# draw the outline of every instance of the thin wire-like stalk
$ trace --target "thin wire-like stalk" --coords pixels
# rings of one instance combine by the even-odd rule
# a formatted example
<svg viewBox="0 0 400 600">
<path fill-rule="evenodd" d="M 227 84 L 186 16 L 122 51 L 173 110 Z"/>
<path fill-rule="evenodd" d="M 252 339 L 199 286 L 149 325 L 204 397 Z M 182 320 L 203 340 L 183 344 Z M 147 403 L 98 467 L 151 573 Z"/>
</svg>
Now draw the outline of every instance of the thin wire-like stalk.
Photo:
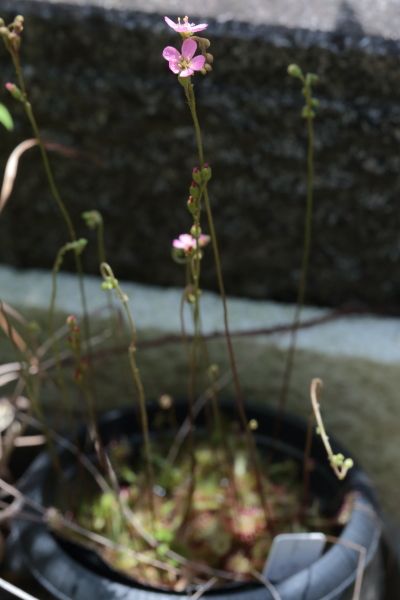
<svg viewBox="0 0 400 600">
<path fill-rule="evenodd" d="M 26 115 L 31 126 L 34 136 L 37 140 L 44 168 L 50 191 L 60 211 L 66 226 L 71 242 L 75 242 L 77 238 L 74 226 L 70 215 L 57 187 L 46 149 L 41 134 L 32 106 L 28 98 L 27 90 L 18 52 L 10 50 L 10 52 L 16 73 L 18 83 L 22 93 L 22 101 Z M 87 302 L 84 284 L 82 260 L 79 255 L 75 253 L 75 262 L 78 278 L 80 294 L 84 318 L 85 336 L 88 344 L 89 343 L 90 331 Z"/>
<path fill-rule="evenodd" d="M 227 300 L 222 271 L 220 253 L 215 228 L 211 205 L 208 192 L 207 183 L 204 183 L 203 190 L 204 202 L 212 245 L 218 284 L 223 310 L 224 329 L 228 352 L 230 366 L 232 374 L 235 391 L 236 404 L 238 413 L 245 435 L 249 453 L 253 466 L 256 478 L 257 488 L 261 503 L 265 515 L 266 525 L 270 524 L 271 520 L 262 480 L 261 471 L 257 457 L 257 452 L 254 438 L 249 428 L 240 381 L 239 378 L 235 355 L 230 333 Z M 200 168 L 204 167 L 204 152 L 201 129 L 197 113 L 196 102 L 193 86 L 190 81 L 187 84 L 183 85 L 193 122 Z"/>
<path fill-rule="evenodd" d="M 116 278 L 110 266 L 106 263 L 101 263 L 100 270 L 105 282 L 111 282 L 111 289 L 115 290 L 117 296 L 121 303 L 127 319 L 131 340 L 128 350 L 128 355 L 133 381 L 138 393 L 139 407 L 141 426 L 144 444 L 147 486 L 150 510 L 154 524 L 155 516 L 155 507 L 153 494 L 154 484 L 154 475 L 151 457 L 152 457 L 145 393 L 143 384 L 136 360 L 136 352 L 137 348 L 136 337 L 136 328 L 129 306 L 129 300 L 126 294 L 122 291 Z"/>
<path fill-rule="evenodd" d="M 301 314 L 304 307 L 309 267 L 312 238 L 312 224 L 314 197 L 314 124 L 311 88 L 304 81 L 304 90 L 306 103 L 307 113 L 306 119 L 307 123 L 307 164 L 306 187 L 306 208 L 304 222 L 303 248 L 299 283 L 295 311 L 290 335 L 289 348 L 287 353 L 285 362 L 281 389 L 278 402 L 278 414 L 276 426 L 276 438 L 279 435 L 282 419 L 286 406 L 292 374 L 297 343 L 297 336 L 300 324 Z"/>
</svg>

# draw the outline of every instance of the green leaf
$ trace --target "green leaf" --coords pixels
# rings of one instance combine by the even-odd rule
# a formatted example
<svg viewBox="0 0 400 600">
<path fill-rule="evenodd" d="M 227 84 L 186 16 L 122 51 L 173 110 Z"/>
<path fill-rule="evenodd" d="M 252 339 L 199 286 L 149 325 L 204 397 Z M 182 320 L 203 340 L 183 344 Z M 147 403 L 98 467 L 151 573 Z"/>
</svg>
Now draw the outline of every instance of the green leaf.
<svg viewBox="0 0 400 600">
<path fill-rule="evenodd" d="M 13 130 L 14 124 L 11 115 L 8 110 L 4 105 L 0 103 L 0 123 L 9 131 Z"/>
</svg>

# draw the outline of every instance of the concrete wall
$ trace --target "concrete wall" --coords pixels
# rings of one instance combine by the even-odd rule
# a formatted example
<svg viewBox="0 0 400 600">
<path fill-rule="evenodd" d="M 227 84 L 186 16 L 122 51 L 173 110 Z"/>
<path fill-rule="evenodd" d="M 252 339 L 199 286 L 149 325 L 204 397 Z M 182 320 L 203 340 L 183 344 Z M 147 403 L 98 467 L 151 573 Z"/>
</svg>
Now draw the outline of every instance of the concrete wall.
<svg viewBox="0 0 400 600">
<path fill-rule="evenodd" d="M 315 231 L 308 297 L 310 303 L 334 307 L 351 300 L 375 310 L 398 311 L 399 214 L 400 46 L 395 25 L 399 10 L 397 2 L 331 1 L 228 2 L 184 3 L 194 18 L 208 19 L 216 70 L 205 79 L 196 78 L 200 115 L 204 127 L 207 159 L 213 164 L 214 177 L 210 187 L 224 254 L 223 259 L 228 290 L 230 294 L 293 301 L 298 280 L 305 199 L 305 128 L 299 113 L 302 102 L 298 83 L 286 77 L 287 64 L 295 61 L 320 75 L 319 97 L 321 105 L 316 122 L 316 190 Z M 78 1 L 0 0 L 0 13 L 9 18 L 17 8 L 27 16 L 22 55 L 33 103 L 46 136 L 87 153 L 75 160 L 54 156 L 52 160 L 58 181 L 80 231 L 80 212 L 91 207 L 102 211 L 106 219 L 107 246 L 119 275 L 137 281 L 181 285 L 182 272 L 166 259 L 171 238 L 188 227 L 189 219 L 184 207 L 191 168 L 196 161 L 190 120 L 181 90 L 160 55 L 165 44 L 177 41 L 162 20 L 163 14 L 175 14 L 180 4 L 170 0 Z M 58 248 L 66 241 L 62 225 L 47 190 L 35 150 L 24 159 L 14 195 L 6 211 L 0 245 L 1 261 L 21 267 L 49 267 Z M 13 136 L 2 134 L 1 161 L 18 141 L 30 135 L 20 108 L 12 104 L 17 126 Z M 215 278 L 211 262 L 204 261 L 204 286 L 215 289 Z M 13 78 L 6 55 L 2 55 L 2 80 Z M 88 260 L 88 270 L 97 272 L 94 257 Z"/>
</svg>

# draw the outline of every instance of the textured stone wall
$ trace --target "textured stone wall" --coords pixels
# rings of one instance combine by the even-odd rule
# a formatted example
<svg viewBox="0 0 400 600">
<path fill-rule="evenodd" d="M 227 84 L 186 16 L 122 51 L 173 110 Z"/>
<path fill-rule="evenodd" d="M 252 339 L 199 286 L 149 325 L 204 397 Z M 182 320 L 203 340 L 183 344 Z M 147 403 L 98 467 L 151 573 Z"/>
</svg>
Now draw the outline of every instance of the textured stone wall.
<svg viewBox="0 0 400 600">
<path fill-rule="evenodd" d="M 333 1 L 304 3 L 286 1 L 282 3 L 250 3 L 204 2 L 202 17 L 211 16 L 209 32 L 216 61 L 212 76 L 196 79 L 200 116 L 204 126 L 207 157 L 215 168 L 210 188 L 224 253 L 224 269 L 229 293 L 293 301 L 299 272 L 305 198 L 305 128 L 299 114 L 302 102 L 298 82 L 288 79 L 285 67 L 294 60 L 322 77 L 318 92 L 321 102 L 316 128 L 315 230 L 308 302 L 329 306 L 355 300 L 374 308 L 397 310 L 400 292 L 399 261 L 399 232 L 400 45 L 395 36 L 396 3 L 373 3 Z M 27 17 L 23 59 L 34 106 L 47 138 L 78 148 L 85 154 L 76 159 L 52 156 L 58 183 L 77 223 L 83 210 L 97 207 L 106 217 L 107 249 L 117 274 L 128 279 L 165 285 L 182 283 L 183 273 L 169 258 L 170 239 L 188 226 L 189 218 L 185 210 L 186 189 L 195 157 L 190 120 L 181 89 L 159 55 L 164 45 L 176 41 L 160 16 L 180 10 L 176 2 L 77 2 L 62 3 L 33 0 L 0 0 L 0 13 L 9 18 L 16 9 Z M 46 187 L 35 149 L 23 161 L 15 192 L 1 222 L 0 261 L 14 265 L 50 267 L 57 249 L 66 241 L 66 234 Z M 11 103 L 17 126 L 14 135 L 1 134 L 0 164 L 14 145 L 30 135 L 20 108 Z M 212 263 L 205 260 L 203 285 L 216 287 Z M 12 78 L 7 56 L 1 53 L 1 80 Z M 94 249 L 87 266 L 91 272 L 97 272 Z"/>
</svg>

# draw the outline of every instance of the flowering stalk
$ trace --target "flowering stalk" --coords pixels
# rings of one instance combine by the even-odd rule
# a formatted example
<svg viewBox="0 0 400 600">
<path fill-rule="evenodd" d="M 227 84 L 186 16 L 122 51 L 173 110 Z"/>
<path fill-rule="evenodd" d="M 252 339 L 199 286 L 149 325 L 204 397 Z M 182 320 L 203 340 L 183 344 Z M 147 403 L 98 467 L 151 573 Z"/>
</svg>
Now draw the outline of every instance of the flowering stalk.
<svg viewBox="0 0 400 600">
<path fill-rule="evenodd" d="M 254 438 L 248 424 L 242 391 L 237 368 L 235 355 L 230 333 L 226 293 L 222 274 L 221 261 L 207 184 L 211 177 L 211 171 L 205 161 L 201 129 L 197 113 L 194 87 L 191 81 L 191 77 L 197 70 L 205 74 L 212 69 L 213 56 L 206 51 L 210 45 L 209 40 L 197 36 L 191 39 L 195 26 L 185 18 L 185 31 L 178 29 L 180 22 L 173 27 L 167 20 L 168 24 L 185 38 L 182 47 L 181 53 L 171 47 L 164 48 L 163 57 L 168 61 L 170 70 L 178 76 L 178 81 L 182 85 L 190 111 L 193 122 L 201 176 L 201 184 L 210 235 L 212 244 L 218 284 L 223 307 L 224 327 L 229 359 L 234 384 L 237 410 L 245 435 L 250 458 L 253 464 L 261 505 L 264 511 L 266 523 L 270 523 L 270 516 L 263 486 L 260 467 L 258 463 L 257 452 Z M 194 56 L 197 49 L 197 42 L 202 53 L 201 56 Z M 201 29 L 205 29 L 204 23 Z M 200 60 L 202 56 L 205 60 Z"/>
<path fill-rule="evenodd" d="M 319 396 L 319 392 L 322 387 L 322 382 L 319 378 L 314 378 L 311 383 L 310 393 L 312 406 L 317 424 L 316 434 L 320 436 L 327 453 L 328 459 L 333 470 L 336 476 L 339 480 L 344 480 L 348 472 L 354 465 L 352 458 L 347 458 L 341 453 L 334 453 L 330 443 L 328 435 L 327 435 L 320 411 Z"/>
<path fill-rule="evenodd" d="M 197 374 L 199 365 L 200 345 L 202 338 L 200 312 L 200 297 L 201 293 L 200 284 L 202 249 L 210 240 L 209 236 L 202 234 L 201 227 L 201 207 L 202 189 L 193 181 L 190 188 L 190 195 L 188 200 L 187 207 L 193 219 L 193 223 L 190 234 L 182 234 L 173 241 L 174 257 L 185 261 L 187 265 L 187 283 L 185 296 L 192 308 L 194 332 L 189 354 L 189 369 L 190 375 L 188 385 L 188 407 L 189 429 L 188 437 L 190 460 L 190 485 L 182 522 L 182 526 L 186 523 L 191 511 L 193 496 L 196 484 L 196 457 L 194 445 L 194 403 L 197 386 Z M 193 170 L 193 177 L 197 176 L 197 170 Z"/>
<path fill-rule="evenodd" d="M 52 342 L 51 347 L 53 351 L 56 366 L 57 382 L 62 394 L 64 408 L 68 413 L 68 408 L 69 404 L 67 390 L 61 366 L 61 360 L 60 355 L 59 342 L 55 335 L 54 326 L 54 318 L 57 289 L 57 277 L 63 261 L 65 254 L 70 251 L 74 252 L 75 255 L 80 255 L 86 247 L 87 240 L 81 239 L 74 242 L 70 242 L 61 247 L 58 252 L 52 270 L 52 286 L 50 304 L 48 314 L 48 330 L 50 342 Z"/>
<path fill-rule="evenodd" d="M 280 427 L 288 396 L 297 342 L 297 333 L 299 328 L 301 315 L 304 306 L 309 266 L 312 235 L 312 223 L 314 196 L 314 127 L 315 109 L 318 105 L 318 100 L 312 96 L 312 86 L 317 83 L 318 79 L 316 75 L 309 73 L 305 76 L 300 68 L 293 64 L 288 67 L 288 73 L 302 82 L 303 87 L 302 92 L 305 99 L 305 105 L 302 111 L 302 117 L 307 121 L 307 153 L 306 208 L 304 227 L 303 249 L 300 278 L 295 311 L 291 331 L 289 347 L 286 358 L 278 406 L 278 415 L 276 427 L 276 437 L 279 433 Z"/>
<path fill-rule="evenodd" d="M 103 262 L 100 266 L 101 274 L 104 280 L 102 286 L 102 290 L 114 290 L 123 307 L 127 319 L 131 337 L 131 341 L 128 350 L 129 361 L 133 380 L 138 393 L 139 408 L 144 445 L 146 474 L 146 480 L 150 511 L 153 523 L 155 522 L 155 509 L 153 492 L 154 486 L 154 478 L 152 462 L 152 456 L 149 432 L 148 420 L 144 388 L 136 360 L 136 329 L 130 309 L 128 296 L 122 290 L 118 281 L 115 277 L 111 267 L 108 263 Z"/>
<path fill-rule="evenodd" d="M 249 427 L 236 361 L 233 345 L 230 333 L 227 300 L 222 272 L 221 261 L 218 243 L 208 191 L 207 185 L 208 181 L 204 181 L 204 200 L 213 251 L 218 283 L 223 309 L 224 328 L 230 365 L 232 373 L 235 390 L 236 404 L 240 420 L 245 433 L 249 453 L 254 469 L 257 482 L 257 487 L 261 502 L 265 515 L 266 523 L 270 523 L 270 516 L 268 507 L 262 482 L 260 466 L 259 466 L 254 438 Z M 184 86 L 185 93 L 193 121 L 195 132 L 197 149 L 200 165 L 204 167 L 204 153 L 201 130 L 197 114 L 195 97 L 193 85 L 189 81 L 189 84 Z"/>
<path fill-rule="evenodd" d="M 34 136 L 38 143 L 43 165 L 51 194 L 57 205 L 64 220 L 71 242 L 75 243 L 77 240 L 75 229 L 70 215 L 57 187 L 47 153 L 34 112 L 31 105 L 27 91 L 19 54 L 21 43 L 21 37 L 24 27 L 24 18 L 19 14 L 9 26 L 5 26 L 4 20 L 0 18 L 0 34 L 7 50 L 10 54 L 15 70 L 18 82 L 18 86 L 11 83 L 6 84 L 6 87 L 12 96 L 18 101 L 22 103 L 24 110 L 32 129 Z M 82 262 L 80 256 L 75 253 L 75 262 L 78 276 L 81 299 L 84 317 L 85 333 L 88 344 L 90 335 L 86 297 L 84 287 Z"/>
<path fill-rule="evenodd" d="M 103 446 L 98 428 L 95 407 L 95 403 L 92 390 L 88 380 L 88 374 L 89 366 L 87 358 L 82 355 L 81 332 L 77 319 L 71 314 L 66 321 L 69 333 L 68 338 L 68 343 L 75 360 L 75 367 L 74 380 L 76 384 L 80 389 L 83 395 L 86 405 L 88 421 L 88 429 L 91 440 L 94 446 L 99 463 L 101 467 L 106 473 L 112 486 L 113 477 L 110 472 L 109 461 Z"/>
<path fill-rule="evenodd" d="M 96 230 L 98 259 L 99 264 L 107 262 L 106 257 L 104 233 L 104 221 L 100 212 L 96 210 L 82 212 L 82 218 L 89 229 Z M 112 294 L 107 294 L 107 300 L 110 322 L 111 331 L 115 337 L 115 342 L 117 342 L 118 336 L 117 334 L 118 330 L 118 320 L 116 315 L 114 319 L 114 308 Z"/>
<path fill-rule="evenodd" d="M 49 332 L 49 337 L 53 337 L 54 333 L 54 317 L 57 289 L 57 277 L 62 265 L 65 254 L 71 251 L 76 255 L 80 256 L 87 244 L 87 240 L 83 238 L 67 243 L 60 248 L 57 254 L 52 271 L 52 287 L 49 311 L 49 322 L 48 326 Z"/>
</svg>

